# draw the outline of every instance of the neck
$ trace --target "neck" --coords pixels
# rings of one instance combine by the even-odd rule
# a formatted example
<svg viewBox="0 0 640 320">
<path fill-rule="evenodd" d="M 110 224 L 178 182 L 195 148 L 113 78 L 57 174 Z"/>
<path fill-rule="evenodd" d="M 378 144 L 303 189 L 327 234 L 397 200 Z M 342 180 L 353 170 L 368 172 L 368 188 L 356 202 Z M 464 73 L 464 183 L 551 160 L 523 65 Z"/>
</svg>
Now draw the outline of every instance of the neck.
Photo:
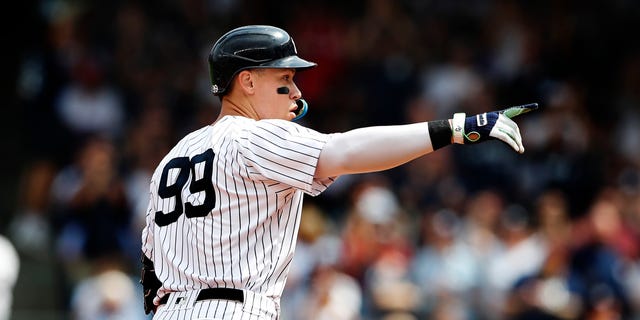
<svg viewBox="0 0 640 320">
<path fill-rule="evenodd" d="M 255 110 L 248 101 L 244 101 L 244 103 L 238 102 L 231 97 L 225 96 L 222 100 L 221 105 L 221 109 L 218 117 L 216 120 L 216 122 L 223 117 L 228 115 L 235 116 L 241 116 L 257 120 L 261 119 Z"/>
</svg>

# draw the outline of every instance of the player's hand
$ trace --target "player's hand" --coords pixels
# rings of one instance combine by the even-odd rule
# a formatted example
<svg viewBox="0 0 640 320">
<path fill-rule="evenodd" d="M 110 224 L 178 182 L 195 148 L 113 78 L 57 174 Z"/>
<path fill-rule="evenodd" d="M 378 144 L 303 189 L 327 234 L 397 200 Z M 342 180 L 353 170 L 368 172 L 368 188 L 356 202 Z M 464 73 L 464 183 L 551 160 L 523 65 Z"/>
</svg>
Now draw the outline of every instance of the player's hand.
<svg viewBox="0 0 640 320">
<path fill-rule="evenodd" d="M 484 113 L 469 117 L 466 117 L 465 113 L 456 113 L 453 118 L 452 125 L 453 139 L 454 143 L 465 144 L 478 143 L 493 139 L 501 140 L 513 148 L 516 152 L 523 153 L 524 149 L 522 142 L 522 138 L 517 124 L 511 119 L 517 116 L 534 110 L 538 108 L 537 102 L 524 105 L 511 107 L 503 110 Z"/>
</svg>

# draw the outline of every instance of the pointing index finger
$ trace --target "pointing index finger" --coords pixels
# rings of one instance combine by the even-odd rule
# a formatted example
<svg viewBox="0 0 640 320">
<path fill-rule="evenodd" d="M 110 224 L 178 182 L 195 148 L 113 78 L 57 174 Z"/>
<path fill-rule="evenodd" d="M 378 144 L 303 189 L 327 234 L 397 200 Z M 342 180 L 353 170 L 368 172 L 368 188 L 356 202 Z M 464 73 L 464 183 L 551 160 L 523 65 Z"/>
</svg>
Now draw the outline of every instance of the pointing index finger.
<svg viewBox="0 0 640 320">
<path fill-rule="evenodd" d="M 505 116 L 509 118 L 513 118 L 517 116 L 537 109 L 539 104 L 535 103 L 530 103 L 523 105 L 510 107 L 504 110 L 503 110 L 499 112 L 505 115 Z"/>
</svg>

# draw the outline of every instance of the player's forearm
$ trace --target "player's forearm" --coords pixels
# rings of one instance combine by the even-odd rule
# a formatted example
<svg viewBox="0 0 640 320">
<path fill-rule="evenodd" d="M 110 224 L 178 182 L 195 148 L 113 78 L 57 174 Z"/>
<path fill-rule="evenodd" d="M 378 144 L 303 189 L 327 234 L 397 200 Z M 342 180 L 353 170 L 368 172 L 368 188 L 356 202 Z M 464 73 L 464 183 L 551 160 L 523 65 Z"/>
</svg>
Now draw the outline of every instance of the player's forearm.
<svg viewBox="0 0 640 320">
<path fill-rule="evenodd" d="M 434 145 L 430 136 L 429 123 L 424 123 L 390 126 L 367 127 L 333 135 L 327 143 L 321 153 L 315 176 L 319 178 L 333 176 L 386 170 L 400 165 L 433 151 Z M 446 124 L 447 128 L 440 128 L 448 131 L 443 133 L 450 135 L 450 130 Z"/>
</svg>

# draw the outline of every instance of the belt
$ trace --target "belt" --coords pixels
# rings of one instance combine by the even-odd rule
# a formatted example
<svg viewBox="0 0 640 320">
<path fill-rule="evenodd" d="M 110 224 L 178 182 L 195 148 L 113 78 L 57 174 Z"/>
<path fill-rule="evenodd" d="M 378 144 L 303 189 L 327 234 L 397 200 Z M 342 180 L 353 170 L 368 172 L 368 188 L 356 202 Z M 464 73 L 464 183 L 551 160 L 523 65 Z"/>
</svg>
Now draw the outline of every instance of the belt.
<svg viewBox="0 0 640 320">
<path fill-rule="evenodd" d="M 244 301 L 244 293 L 242 290 L 233 288 L 208 288 L 200 290 L 200 291 L 195 301 L 209 300 L 214 299 L 219 299 L 235 301 L 243 303 Z M 171 294 L 167 294 L 160 299 L 160 305 L 168 303 L 169 295 Z"/>
</svg>

